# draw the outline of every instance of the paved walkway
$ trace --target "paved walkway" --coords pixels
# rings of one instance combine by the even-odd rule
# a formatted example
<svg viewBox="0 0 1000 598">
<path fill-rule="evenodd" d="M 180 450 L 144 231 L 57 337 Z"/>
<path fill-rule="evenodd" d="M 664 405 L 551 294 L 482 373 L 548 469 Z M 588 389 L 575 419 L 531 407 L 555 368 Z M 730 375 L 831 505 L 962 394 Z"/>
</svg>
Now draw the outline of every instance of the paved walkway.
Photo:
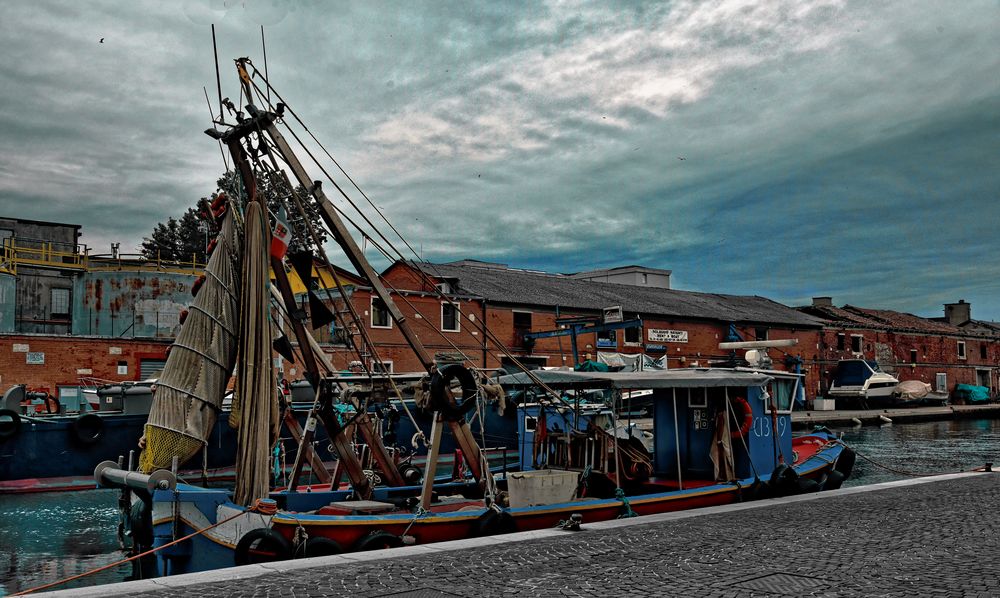
<svg viewBox="0 0 1000 598">
<path fill-rule="evenodd" d="M 604 597 L 648 596 L 719 597 L 774 596 L 1000 596 L 1000 474 L 955 474 L 817 494 L 620 521 L 586 524 L 581 532 L 549 530 L 367 553 L 234 568 L 215 572 L 52 593 L 68 596 L 221 597 L 304 596 L 415 597 L 599 596 Z"/>
</svg>

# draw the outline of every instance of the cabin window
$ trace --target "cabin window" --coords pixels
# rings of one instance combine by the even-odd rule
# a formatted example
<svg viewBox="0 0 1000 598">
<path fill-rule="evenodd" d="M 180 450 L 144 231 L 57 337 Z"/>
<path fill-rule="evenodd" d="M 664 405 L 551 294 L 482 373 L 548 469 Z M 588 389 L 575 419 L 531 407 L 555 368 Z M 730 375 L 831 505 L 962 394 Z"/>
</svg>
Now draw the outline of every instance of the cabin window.
<svg viewBox="0 0 1000 598">
<path fill-rule="evenodd" d="M 758 327 L 754 329 L 755 331 L 755 336 L 756 340 L 768 340 L 768 329 L 765 327 Z"/>
<path fill-rule="evenodd" d="M 393 360 L 384 360 L 380 361 L 372 360 L 370 363 L 370 371 L 374 374 L 389 374 L 393 373 Z"/>
<path fill-rule="evenodd" d="M 641 344 L 642 334 L 642 328 L 638 326 L 634 327 L 624 329 L 624 343 L 627 345 L 637 345 Z"/>
<path fill-rule="evenodd" d="M 617 348 L 617 331 L 613 330 L 607 330 L 605 331 L 600 331 L 596 333 L 597 348 Z"/>
<path fill-rule="evenodd" d="M 863 350 L 863 335 L 851 335 L 851 351 L 855 353 L 861 353 Z"/>
<path fill-rule="evenodd" d="M 837 333 L 837 342 L 836 346 L 837 350 L 842 351 L 845 349 L 845 334 L 841 333 Z"/>
<path fill-rule="evenodd" d="M 524 346 L 525 339 L 523 335 L 530 332 L 532 328 L 532 312 L 512 311 L 514 339 L 514 346 Z"/>
<path fill-rule="evenodd" d="M 957 354 L 959 359 L 966 359 L 967 356 L 966 351 L 966 343 L 963 341 L 957 341 Z"/>
<path fill-rule="evenodd" d="M 911 363 L 916 363 L 918 358 L 918 353 L 917 349 L 911 349 L 910 352 L 910 359 Z"/>
<path fill-rule="evenodd" d="M 68 317 L 70 313 L 70 290 L 65 288 L 52 288 L 50 291 L 50 303 L 51 315 L 54 317 Z"/>
<path fill-rule="evenodd" d="M 453 332 L 460 332 L 460 324 L 459 311 L 456 304 L 450 303 L 441 303 L 441 327 L 442 331 Z"/>
<path fill-rule="evenodd" d="M 987 347 L 986 343 L 981 343 L 980 346 L 980 357 L 983 361 L 987 359 Z"/>
<path fill-rule="evenodd" d="M 388 309 L 385 303 L 380 298 L 372 297 L 371 300 L 371 328 L 391 328 L 391 321 Z"/>
</svg>

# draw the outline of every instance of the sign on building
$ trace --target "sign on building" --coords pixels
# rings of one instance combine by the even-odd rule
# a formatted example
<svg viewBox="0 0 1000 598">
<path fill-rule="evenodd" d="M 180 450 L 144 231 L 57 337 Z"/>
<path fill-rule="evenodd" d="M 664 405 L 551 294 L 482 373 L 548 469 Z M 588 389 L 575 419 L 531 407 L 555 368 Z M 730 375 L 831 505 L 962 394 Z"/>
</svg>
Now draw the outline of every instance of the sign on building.
<svg viewBox="0 0 1000 598">
<path fill-rule="evenodd" d="M 613 306 L 611 307 L 607 307 L 603 309 L 603 323 L 614 323 L 623 321 L 623 314 L 621 306 Z"/>
<path fill-rule="evenodd" d="M 664 329 L 647 329 L 647 340 L 657 343 L 665 343 L 669 342 L 680 343 L 688 343 L 688 331 Z"/>
<path fill-rule="evenodd" d="M 12 348 L 12 352 L 17 353 L 27 353 L 31 350 L 28 344 L 13 343 Z"/>
<path fill-rule="evenodd" d="M 45 352 L 27 352 L 26 355 L 26 364 L 31 365 L 44 365 L 45 361 Z"/>
</svg>

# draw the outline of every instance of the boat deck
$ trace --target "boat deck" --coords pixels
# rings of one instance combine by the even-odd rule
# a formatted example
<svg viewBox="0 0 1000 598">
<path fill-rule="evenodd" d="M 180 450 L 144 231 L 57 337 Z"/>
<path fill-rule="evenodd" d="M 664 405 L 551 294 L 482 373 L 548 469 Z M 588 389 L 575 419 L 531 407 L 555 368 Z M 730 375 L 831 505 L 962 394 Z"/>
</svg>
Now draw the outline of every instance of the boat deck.
<svg viewBox="0 0 1000 598">
<path fill-rule="evenodd" d="M 982 556 L 1000 552 L 1000 522 L 993 511 L 1000 502 L 1000 474 L 988 473 L 941 476 L 647 517 L 588 524 L 585 520 L 582 532 L 547 530 L 421 546 L 293 561 L 69 591 L 48 595 L 119 596 L 146 593 L 164 596 L 367 596 L 603 596 L 614 595 L 673 596 L 817 595 L 830 596 L 995 596 L 1000 594 L 1000 562 Z"/>
</svg>

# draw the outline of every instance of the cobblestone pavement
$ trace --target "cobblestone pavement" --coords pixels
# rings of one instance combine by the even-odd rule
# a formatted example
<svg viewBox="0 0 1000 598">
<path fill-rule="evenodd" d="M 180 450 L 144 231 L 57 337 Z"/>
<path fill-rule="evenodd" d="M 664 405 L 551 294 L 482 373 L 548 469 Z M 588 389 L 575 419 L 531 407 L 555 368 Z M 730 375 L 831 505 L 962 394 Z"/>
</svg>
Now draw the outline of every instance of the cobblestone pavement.
<svg viewBox="0 0 1000 598">
<path fill-rule="evenodd" d="M 860 492 L 826 493 L 816 500 L 766 501 L 713 513 L 607 529 L 596 523 L 579 532 L 543 532 L 549 537 L 500 543 L 463 550 L 414 550 L 404 558 L 381 558 L 285 571 L 250 578 L 166 588 L 142 596 L 259 597 L 351 596 L 374 597 L 462 596 L 467 597 L 548 596 L 720 596 L 1000 596 L 1000 521 L 1000 476 L 988 474 Z"/>
</svg>

